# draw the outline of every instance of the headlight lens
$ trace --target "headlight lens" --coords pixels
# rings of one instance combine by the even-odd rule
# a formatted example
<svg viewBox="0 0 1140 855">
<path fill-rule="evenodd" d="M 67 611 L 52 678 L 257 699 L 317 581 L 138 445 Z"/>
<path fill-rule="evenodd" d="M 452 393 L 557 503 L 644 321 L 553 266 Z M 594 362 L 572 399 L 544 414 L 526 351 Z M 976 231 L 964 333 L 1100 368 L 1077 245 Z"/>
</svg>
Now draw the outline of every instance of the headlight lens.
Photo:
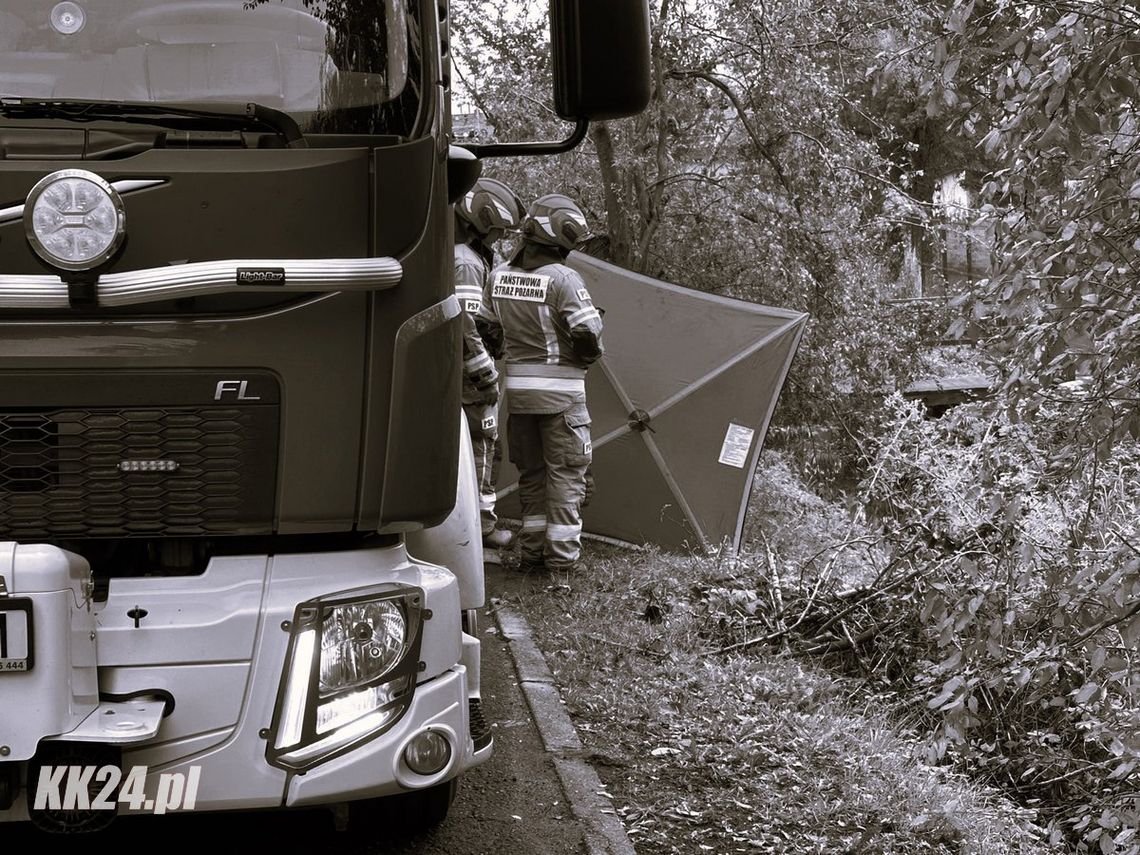
<svg viewBox="0 0 1140 855">
<path fill-rule="evenodd" d="M 395 582 L 338 593 L 298 603 L 292 621 L 285 625 L 291 636 L 265 756 L 273 766 L 296 770 L 306 769 L 387 731 L 406 713 L 414 695 L 424 621 L 424 591 L 418 587 Z"/>
<path fill-rule="evenodd" d="M 409 682 L 408 678 L 402 678 L 380 685 L 359 690 L 320 703 L 317 709 L 316 729 L 318 734 L 322 734 L 358 720 L 389 704 L 406 690 Z"/>
<path fill-rule="evenodd" d="M 25 209 L 26 231 L 29 242 L 39 256 L 57 268 L 75 271 L 92 269 L 110 258 L 121 244 L 125 231 L 125 218 L 121 199 L 113 187 L 93 173 L 83 170 L 63 170 L 45 177 L 30 192 Z"/>
<path fill-rule="evenodd" d="M 394 666 L 401 658 L 407 647 L 407 622 L 399 606 L 393 600 L 383 600 L 334 607 L 330 608 L 323 622 L 321 632 L 320 686 L 322 695 L 338 692 L 380 677 Z"/>
</svg>

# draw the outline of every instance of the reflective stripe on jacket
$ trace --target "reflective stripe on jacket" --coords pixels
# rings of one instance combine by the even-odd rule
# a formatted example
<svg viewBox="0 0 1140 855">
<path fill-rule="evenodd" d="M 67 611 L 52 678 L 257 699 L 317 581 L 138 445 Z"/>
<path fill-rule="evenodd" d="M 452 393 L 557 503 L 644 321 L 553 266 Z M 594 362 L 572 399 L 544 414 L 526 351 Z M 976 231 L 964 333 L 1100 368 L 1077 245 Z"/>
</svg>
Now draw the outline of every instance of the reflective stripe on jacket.
<svg viewBox="0 0 1140 855">
<path fill-rule="evenodd" d="M 544 392 L 573 394 L 581 397 L 574 400 L 584 400 L 586 370 L 575 366 L 540 364 L 516 364 L 508 363 L 506 367 L 506 388 L 514 401 L 515 393 L 526 392 Z"/>
</svg>

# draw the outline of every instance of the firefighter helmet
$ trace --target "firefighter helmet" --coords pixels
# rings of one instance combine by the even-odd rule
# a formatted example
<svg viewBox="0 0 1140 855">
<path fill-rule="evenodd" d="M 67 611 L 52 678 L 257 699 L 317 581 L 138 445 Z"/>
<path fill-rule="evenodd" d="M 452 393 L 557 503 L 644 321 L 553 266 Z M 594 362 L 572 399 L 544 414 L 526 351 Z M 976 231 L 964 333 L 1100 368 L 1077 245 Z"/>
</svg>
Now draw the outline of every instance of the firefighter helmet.
<svg viewBox="0 0 1140 855">
<path fill-rule="evenodd" d="M 585 216 L 574 201 L 562 194 L 549 194 L 538 199 L 532 204 L 522 224 L 522 231 L 525 238 L 533 242 L 573 250 L 583 241 L 591 236 Z"/>
<path fill-rule="evenodd" d="M 456 213 L 460 219 L 467 223 L 481 236 L 485 237 L 495 230 L 509 231 L 518 227 L 525 210 L 517 195 L 503 182 L 490 178 L 480 177 L 470 191 L 456 204 Z"/>
</svg>

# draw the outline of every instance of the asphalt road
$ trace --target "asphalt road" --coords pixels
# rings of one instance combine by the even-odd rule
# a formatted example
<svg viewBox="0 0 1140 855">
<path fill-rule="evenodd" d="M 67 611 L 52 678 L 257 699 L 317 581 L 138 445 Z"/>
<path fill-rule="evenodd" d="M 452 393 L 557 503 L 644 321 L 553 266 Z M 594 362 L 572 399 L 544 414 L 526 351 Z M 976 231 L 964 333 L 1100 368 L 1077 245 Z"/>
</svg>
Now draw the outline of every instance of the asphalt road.
<svg viewBox="0 0 1140 855">
<path fill-rule="evenodd" d="M 495 749 L 491 760 L 464 776 L 446 822 L 427 834 L 396 827 L 384 840 L 360 839 L 351 832 L 335 832 L 328 810 L 131 818 L 120 820 L 98 837 L 59 838 L 39 836 L 25 827 L 2 829 L 4 845 L 4 852 L 91 852 L 93 848 L 167 849 L 175 842 L 182 851 L 196 846 L 209 855 L 274 850 L 285 852 L 327 851 L 333 847 L 342 852 L 366 855 L 578 855 L 586 852 L 583 835 L 567 804 L 551 760 L 543 750 L 508 653 L 491 617 L 484 612 L 479 630 L 483 643 L 483 693 L 485 714 L 495 727 Z"/>
</svg>

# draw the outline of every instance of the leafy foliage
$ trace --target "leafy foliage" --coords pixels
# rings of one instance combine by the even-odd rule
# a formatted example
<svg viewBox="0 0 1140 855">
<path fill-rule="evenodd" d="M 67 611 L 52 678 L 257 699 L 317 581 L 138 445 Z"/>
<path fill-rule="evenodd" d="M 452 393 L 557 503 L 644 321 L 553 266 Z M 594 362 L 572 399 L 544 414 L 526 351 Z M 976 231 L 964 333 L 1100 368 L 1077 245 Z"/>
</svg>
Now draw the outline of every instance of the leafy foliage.
<svg viewBox="0 0 1140 855">
<path fill-rule="evenodd" d="M 989 785 L 1005 789 L 1049 819 L 1055 842 L 1067 841 L 1080 851 L 1133 853 L 1139 817 L 1134 793 L 1140 761 L 1140 531 L 1140 447 L 1120 444 L 1095 473 L 1059 482 L 1050 472 L 1046 450 L 1056 442 L 1052 421 L 1010 422 L 1004 410 L 981 404 L 958 408 L 938 421 L 924 420 L 919 406 L 892 398 L 870 448 L 871 466 L 849 511 L 812 495 L 777 463 L 765 472 L 752 530 L 765 550 L 751 563 L 764 568 L 762 585 L 733 585 L 708 591 L 707 599 L 725 640 L 718 655 L 783 644 L 802 654 L 827 656 L 893 696 L 898 719 L 931 734 L 928 761 L 953 763 Z M 810 507 L 814 520 L 801 523 Z"/>
<path fill-rule="evenodd" d="M 1088 454 L 1107 455 L 1113 442 L 1140 435 L 1137 390 L 1140 386 L 1140 291 L 1135 287 L 1140 269 L 1140 92 L 1140 45 L 1137 13 L 1124 4 L 1011 3 L 955 3 L 940 52 L 942 73 L 931 83 L 931 107 L 955 105 L 961 134 L 976 139 L 996 166 L 984 187 L 984 214 L 997 224 L 997 270 L 966 303 L 967 315 L 957 323 L 957 332 L 973 322 L 989 337 L 990 349 L 1002 368 L 1015 418 L 1035 418 L 1040 408 L 1060 403 L 1071 436 L 1050 450 L 1059 468 L 1075 474 L 1089 464 Z M 968 60 L 983 63 L 987 71 L 962 79 Z"/>
<path fill-rule="evenodd" d="M 922 495 L 903 489 L 879 498 L 892 506 L 891 519 L 971 520 L 968 540 L 950 538 L 939 557 L 953 569 L 945 590 L 931 592 L 922 618 L 939 628 L 948 658 L 932 705 L 945 716 L 948 737 L 973 753 L 989 745 L 989 763 L 1014 763 L 1016 784 L 1070 808 L 1064 820 L 1086 848 L 1137 853 L 1137 716 L 1140 552 L 1136 535 L 1140 367 L 1140 289 L 1136 289 L 1140 246 L 1139 16 L 1128 3 L 955 2 L 933 51 L 927 84 L 928 114 L 947 120 L 951 134 L 976 141 L 992 167 L 983 188 L 982 215 L 996 225 L 995 273 L 961 301 L 962 315 L 952 331 L 978 331 L 1005 383 L 995 408 L 956 420 L 957 427 L 924 438 L 937 444 L 927 455 L 958 455 L 958 462 L 936 461 L 963 479 L 957 487 L 927 483 Z M 1018 766 L 1018 752 L 1001 741 L 1012 735 L 1016 746 L 1037 739 L 1039 761 Z M 880 445 L 881 460 L 919 462 L 914 449 L 900 456 Z"/>
<path fill-rule="evenodd" d="M 1062 806 L 1054 815 L 1057 836 L 1068 833 L 1105 851 L 1136 852 L 1137 805 L 1130 801 L 1134 771 L 1140 763 L 1140 673 L 1135 666 L 1140 645 L 1140 450 L 1131 444 L 1116 448 L 1097 471 L 1058 484 L 1050 475 L 1047 450 L 1056 442 L 1052 420 L 1011 423 L 1003 412 L 963 408 L 938 422 L 923 421 L 915 408 L 896 401 L 876 449 L 873 473 L 865 485 L 865 501 L 877 508 L 902 593 L 875 610 L 873 625 L 889 628 L 883 642 L 895 650 L 895 683 L 923 696 L 940 729 L 933 754 L 954 758 L 997 785 L 1004 782 L 1028 802 Z"/>
</svg>

